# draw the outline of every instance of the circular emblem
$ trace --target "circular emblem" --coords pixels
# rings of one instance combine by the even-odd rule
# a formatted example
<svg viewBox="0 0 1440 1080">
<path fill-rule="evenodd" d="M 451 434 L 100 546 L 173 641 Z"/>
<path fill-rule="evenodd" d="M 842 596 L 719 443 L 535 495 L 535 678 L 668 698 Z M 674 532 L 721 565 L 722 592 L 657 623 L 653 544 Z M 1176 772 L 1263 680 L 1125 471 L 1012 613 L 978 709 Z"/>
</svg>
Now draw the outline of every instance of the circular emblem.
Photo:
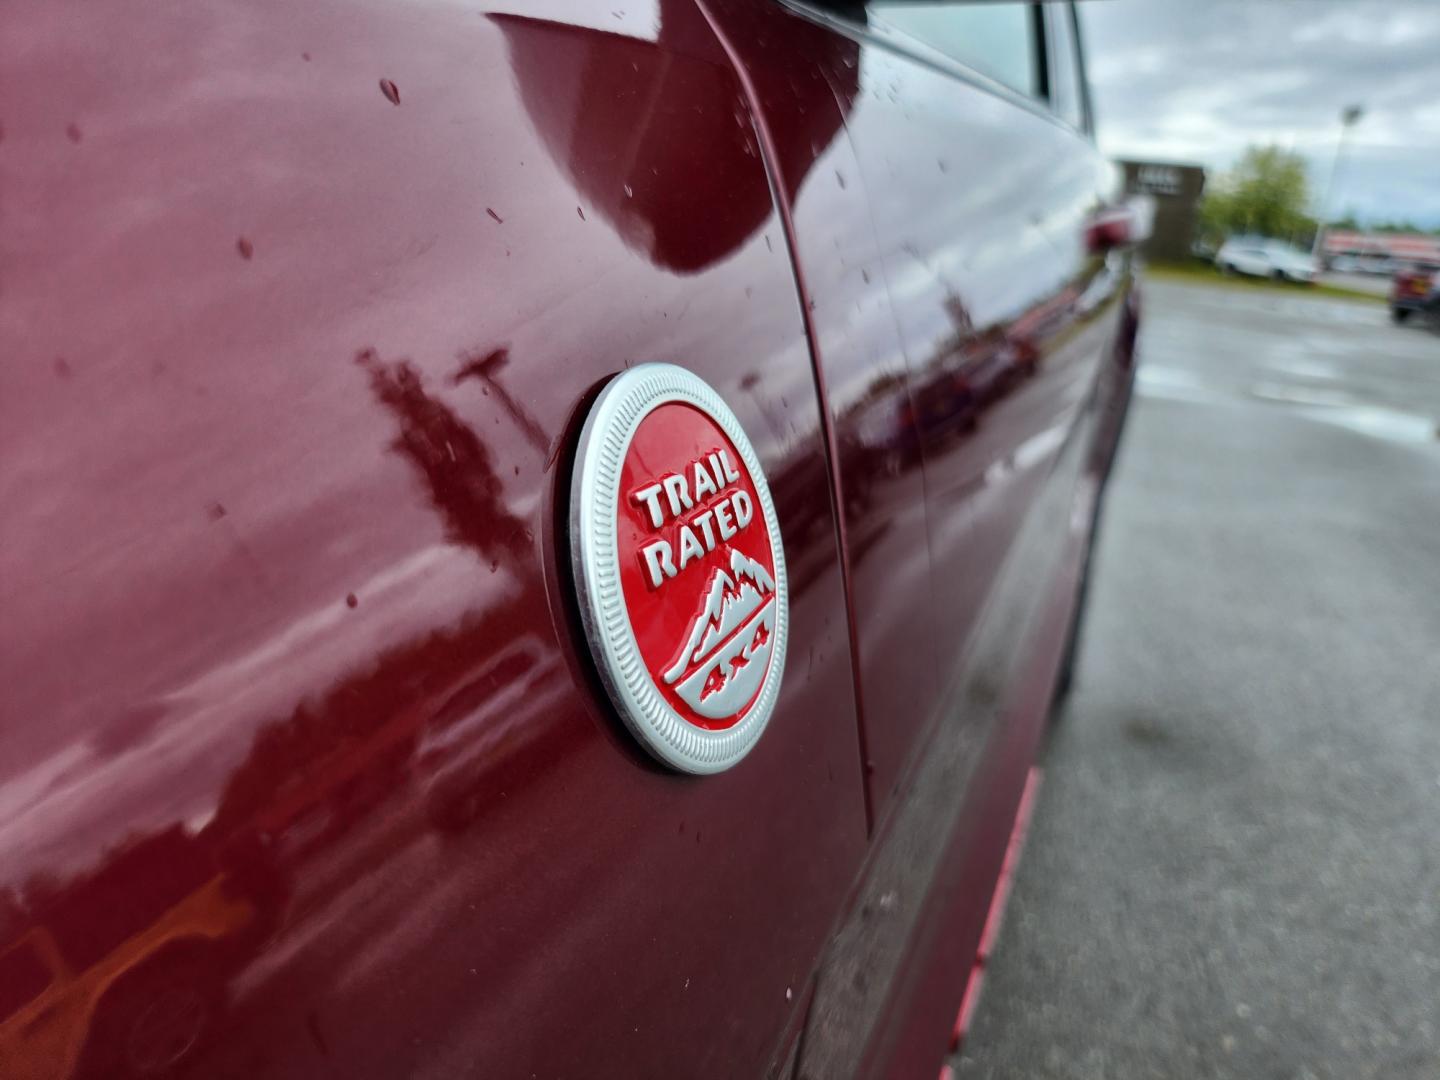
<svg viewBox="0 0 1440 1080">
<path fill-rule="evenodd" d="M 708 385 L 688 371 L 670 364 L 647 364 L 625 371 L 604 389 L 585 423 L 574 475 L 570 521 L 573 568 L 586 633 L 602 678 L 625 723 L 654 756 L 675 768 L 692 773 L 714 773 L 733 766 L 756 744 L 773 710 L 783 672 L 788 621 L 787 579 L 782 544 L 771 496 L 756 455 L 734 414 Z"/>
</svg>

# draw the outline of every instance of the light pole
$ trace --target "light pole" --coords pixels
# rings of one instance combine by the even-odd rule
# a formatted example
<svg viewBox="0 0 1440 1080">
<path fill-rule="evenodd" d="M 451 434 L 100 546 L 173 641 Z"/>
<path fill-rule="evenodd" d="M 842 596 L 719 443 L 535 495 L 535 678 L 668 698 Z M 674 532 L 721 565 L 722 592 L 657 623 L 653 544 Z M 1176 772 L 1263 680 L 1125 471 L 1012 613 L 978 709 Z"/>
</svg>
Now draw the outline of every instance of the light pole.
<svg viewBox="0 0 1440 1080">
<path fill-rule="evenodd" d="M 1358 104 L 1352 104 L 1345 107 L 1340 114 L 1341 128 L 1335 156 L 1323 199 L 1319 208 L 1320 212 L 1312 248 L 1312 260 L 1318 260 L 1321 250 L 1328 221 L 1329 210 L 1347 141 L 1348 132 L 1364 116 L 1364 107 Z"/>
</svg>

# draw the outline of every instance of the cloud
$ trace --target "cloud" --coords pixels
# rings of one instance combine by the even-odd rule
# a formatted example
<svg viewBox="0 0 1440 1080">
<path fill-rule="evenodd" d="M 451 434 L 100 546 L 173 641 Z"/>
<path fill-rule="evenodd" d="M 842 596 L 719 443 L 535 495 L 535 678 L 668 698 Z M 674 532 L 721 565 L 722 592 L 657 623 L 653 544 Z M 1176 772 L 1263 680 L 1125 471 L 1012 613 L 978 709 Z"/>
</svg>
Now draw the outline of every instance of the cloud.
<svg viewBox="0 0 1440 1080">
<path fill-rule="evenodd" d="M 1345 160 L 1327 207 L 1334 217 L 1351 209 L 1363 219 L 1408 218 L 1429 226 L 1440 226 L 1440 4 L 1422 0 L 1358 0 L 1351 2 L 1220 0 L 1199 4 L 1177 0 L 1115 0 L 1080 4 L 1101 146 L 1111 156 L 1196 162 L 1216 171 L 1229 167 L 1249 143 L 1278 143 L 1305 156 L 1316 200 L 1323 198 L 1334 162 L 1342 107 L 1362 103 L 1367 113 L 1350 134 Z"/>
</svg>

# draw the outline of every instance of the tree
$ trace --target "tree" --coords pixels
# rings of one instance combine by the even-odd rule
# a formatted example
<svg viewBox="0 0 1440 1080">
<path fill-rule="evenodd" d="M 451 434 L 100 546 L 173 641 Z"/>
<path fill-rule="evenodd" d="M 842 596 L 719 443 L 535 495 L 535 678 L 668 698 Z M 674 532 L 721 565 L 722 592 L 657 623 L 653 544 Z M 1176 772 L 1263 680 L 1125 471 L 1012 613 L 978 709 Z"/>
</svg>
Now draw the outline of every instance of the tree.
<svg viewBox="0 0 1440 1080">
<path fill-rule="evenodd" d="M 1400 219 L 1398 220 L 1380 220 L 1373 222 L 1370 226 L 1369 231 L 1380 233 L 1422 234 L 1440 235 L 1440 228 L 1428 229 L 1408 219 Z"/>
<path fill-rule="evenodd" d="M 1275 145 L 1262 146 L 1249 146 L 1235 167 L 1209 186 L 1200 208 L 1200 221 L 1203 232 L 1214 239 L 1239 232 L 1296 240 L 1313 233 L 1317 223 L 1304 212 L 1310 197 L 1305 164 L 1300 155 Z"/>
</svg>

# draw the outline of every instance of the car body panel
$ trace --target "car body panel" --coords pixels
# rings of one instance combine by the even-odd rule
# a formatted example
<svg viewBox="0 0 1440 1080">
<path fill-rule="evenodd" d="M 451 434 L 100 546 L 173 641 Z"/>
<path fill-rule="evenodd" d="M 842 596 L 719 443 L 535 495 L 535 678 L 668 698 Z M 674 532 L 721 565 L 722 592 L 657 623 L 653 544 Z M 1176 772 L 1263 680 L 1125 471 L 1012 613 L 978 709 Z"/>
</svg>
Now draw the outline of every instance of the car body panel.
<svg viewBox="0 0 1440 1080">
<path fill-rule="evenodd" d="M 5 101 L 0 489 L 4 502 L 0 844 L 12 924 L 46 927 L 52 906 L 141 837 L 176 827 L 276 922 L 224 979 L 229 1017 L 195 1069 L 205 1076 L 450 1075 L 484 1064 L 487 1075 L 731 1075 L 763 1072 L 861 863 L 866 835 L 844 601 L 828 492 L 786 478 L 825 473 L 819 410 L 794 279 L 739 83 L 694 5 L 672 2 L 625 19 L 568 2 L 488 12 L 436 3 L 234 5 L 208 0 L 187 7 L 7 5 L 0 45 Z M 654 767 L 609 712 L 576 632 L 556 530 L 568 464 L 586 405 L 607 376 L 652 358 L 681 362 L 716 387 L 741 419 L 777 489 L 797 647 L 770 731 L 740 767 L 700 782 Z M 554 683 L 502 718 L 525 732 L 479 773 L 486 805 L 467 830 L 433 829 L 427 800 L 452 774 L 423 757 L 492 682 L 523 678 L 538 665 Z M 535 664 L 494 680 L 493 657 L 524 641 Z"/>
<path fill-rule="evenodd" d="M 843 119 L 844 133 L 815 161 L 803 157 L 804 183 L 782 176 L 835 438 L 854 609 L 866 772 L 875 836 L 860 891 L 825 953 L 794 1064 L 796 1076 L 914 1076 L 934 1067 L 945 1045 L 1035 746 L 1063 650 L 1094 507 L 1128 397 L 1135 316 L 1127 257 L 1086 250 L 1087 225 L 1120 195 L 1114 174 L 1082 135 L 975 82 L 875 42 L 866 26 L 814 9 L 783 10 L 754 0 L 708 0 L 707 5 L 745 70 L 769 126 L 782 131 L 803 111 L 824 107 Z M 803 87 L 828 88 L 831 100 L 811 101 Z"/>
<path fill-rule="evenodd" d="M 843 117 L 844 133 L 810 171 L 793 202 L 798 258 L 804 276 L 837 442 L 853 585 L 872 811 L 882 813 L 921 737 L 948 709 L 944 684 L 957 669 L 1021 519 L 1089 400 L 1115 324 L 1126 272 L 1085 251 L 1083 234 L 1090 215 L 1118 197 L 1113 171 L 1083 137 L 1036 111 L 868 40 L 865 27 L 816 12 L 809 18 L 762 3 L 714 0 L 708 5 L 735 42 L 771 124 L 781 129 L 800 108 L 827 108 Z M 831 100 L 798 100 L 791 87 L 824 84 Z M 1077 307 L 1088 289 L 1093 300 L 1082 321 Z"/>
<path fill-rule="evenodd" d="M 1090 143 L 1025 102 L 827 17 L 755 0 L 661 0 L 612 10 L 572 0 L 524 0 L 499 9 L 381 2 L 70 6 L 18 0 L 3 15 L 0 423 L 0 868 L 0 1061 L 34 1080 L 135 1073 L 129 1020 L 174 995 L 203 1009 L 204 1029 L 176 1028 L 186 1076 L 616 1076 L 907 1075 L 937 1062 L 1050 698 L 1100 487 L 1125 408 L 1137 308 L 1125 256 L 1085 249 L 1085 220 L 1118 193 Z M 754 443 L 776 504 L 790 583 L 790 644 L 782 692 L 763 740 L 730 772 L 681 777 L 651 761 L 613 712 L 583 639 L 565 552 L 570 471 L 586 412 L 609 377 L 652 359 L 682 364 L 716 388 Z"/>
</svg>

